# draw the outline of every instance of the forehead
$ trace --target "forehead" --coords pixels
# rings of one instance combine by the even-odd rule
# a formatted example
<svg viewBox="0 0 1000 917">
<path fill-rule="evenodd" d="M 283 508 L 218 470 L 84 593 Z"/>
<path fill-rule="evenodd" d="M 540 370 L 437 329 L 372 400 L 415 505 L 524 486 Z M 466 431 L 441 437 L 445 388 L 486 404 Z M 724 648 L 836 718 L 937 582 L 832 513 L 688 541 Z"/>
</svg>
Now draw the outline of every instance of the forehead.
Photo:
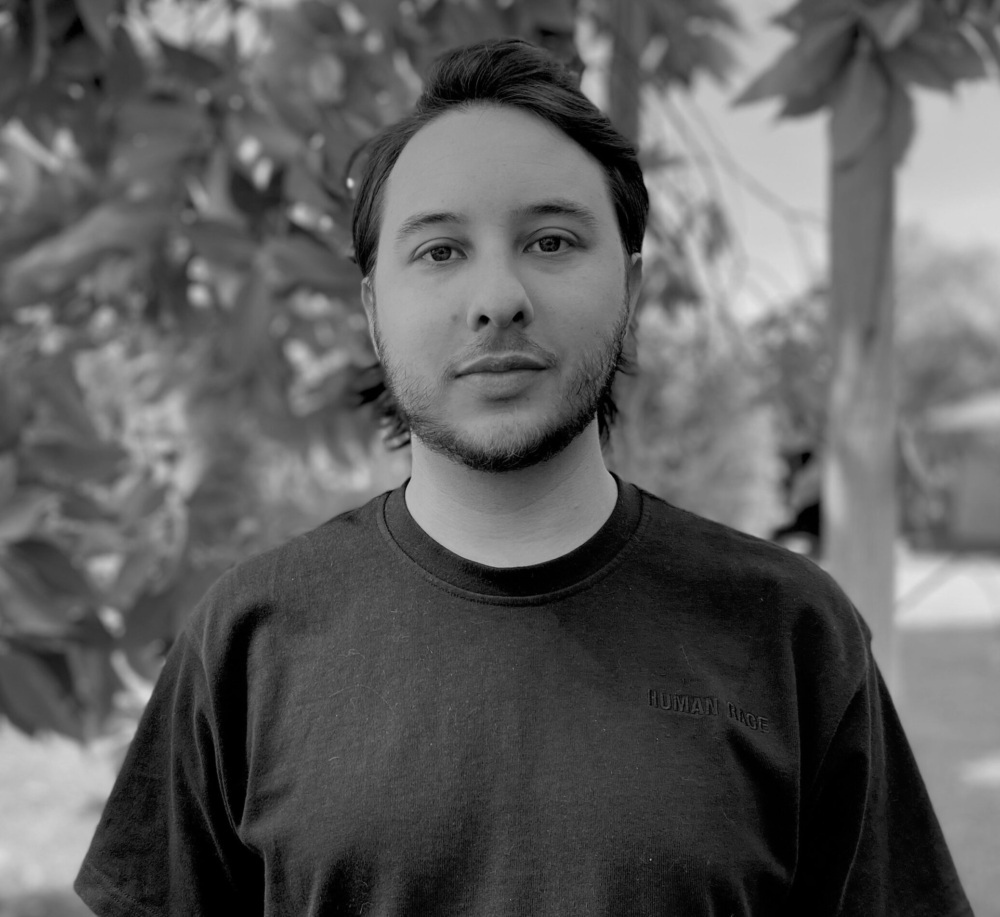
<svg viewBox="0 0 1000 917">
<path fill-rule="evenodd" d="M 615 227 L 615 217 L 604 171 L 595 158 L 558 129 L 541 118 L 509 106 L 478 106 L 445 113 L 417 132 L 403 150 L 389 176 L 383 202 L 382 238 L 390 237 L 397 227 L 414 213 L 436 209 L 458 212 L 472 220 L 514 212 L 539 199 L 558 198 L 576 201 Z"/>
</svg>

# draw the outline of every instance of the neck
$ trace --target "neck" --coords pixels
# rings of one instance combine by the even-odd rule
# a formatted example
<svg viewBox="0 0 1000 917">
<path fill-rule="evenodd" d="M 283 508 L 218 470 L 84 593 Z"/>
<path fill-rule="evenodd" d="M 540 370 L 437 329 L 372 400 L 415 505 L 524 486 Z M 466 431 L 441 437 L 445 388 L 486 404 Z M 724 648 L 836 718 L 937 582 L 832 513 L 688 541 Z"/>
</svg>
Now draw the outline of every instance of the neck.
<svg viewBox="0 0 1000 917">
<path fill-rule="evenodd" d="M 405 496 L 408 509 L 419 526 L 437 542 L 462 557 L 494 567 L 528 566 L 561 556 L 581 545 L 598 531 L 611 514 L 617 499 L 617 485 L 603 462 L 596 421 L 556 457 L 521 471 L 493 474 L 476 471 L 429 450 L 414 437 L 412 444 L 412 472 Z"/>
</svg>

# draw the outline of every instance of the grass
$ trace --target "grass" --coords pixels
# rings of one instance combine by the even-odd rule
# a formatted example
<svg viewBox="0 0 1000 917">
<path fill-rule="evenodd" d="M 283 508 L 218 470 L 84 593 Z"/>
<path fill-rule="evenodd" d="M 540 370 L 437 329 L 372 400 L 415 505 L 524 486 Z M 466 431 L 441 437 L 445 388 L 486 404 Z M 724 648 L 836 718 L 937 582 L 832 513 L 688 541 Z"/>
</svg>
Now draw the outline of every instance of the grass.
<svg viewBox="0 0 1000 917">
<path fill-rule="evenodd" d="M 898 698 L 899 711 L 976 917 L 1000 917 L 1000 692 L 1000 630 L 905 632 L 901 635 L 902 678 Z"/>
<path fill-rule="evenodd" d="M 0 724 L 0 908 L 0 917 L 79 917 L 90 914 L 69 888 L 87 847 L 115 773 L 116 758 L 105 744 L 87 750 L 57 736 L 30 740 L 5 723 Z"/>
<path fill-rule="evenodd" d="M 977 917 L 1000 917 L 1000 752 L 1000 630 L 904 631 L 900 636 L 901 673 L 898 706 L 940 820 Z M 0 917 L 81 917 L 89 913 L 69 889 L 112 781 L 117 757 L 114 749 L 103 746 L 88 750 L 58 739 L 29 740 L 0 724 Z"/>
</svg>

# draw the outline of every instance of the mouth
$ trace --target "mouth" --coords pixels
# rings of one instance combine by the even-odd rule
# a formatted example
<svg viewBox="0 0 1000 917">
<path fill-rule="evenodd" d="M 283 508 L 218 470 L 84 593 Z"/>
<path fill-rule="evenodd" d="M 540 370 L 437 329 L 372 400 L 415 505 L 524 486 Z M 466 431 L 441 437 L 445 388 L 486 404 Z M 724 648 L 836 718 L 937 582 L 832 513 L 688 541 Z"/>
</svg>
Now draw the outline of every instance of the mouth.
<svg viewBox="0 0 1000 917">
<path fill-rule="evenodd" d="M 507 353 L 505 354 L 495 354 L 477 358 L 460 365 L 455 373 L 457 377 L 476 374 L 498 374 L 529 371 L 541 371 L 549 368 L 549 364 L 544 360 L 534 355 L 519 353 Z"/>
</svg>

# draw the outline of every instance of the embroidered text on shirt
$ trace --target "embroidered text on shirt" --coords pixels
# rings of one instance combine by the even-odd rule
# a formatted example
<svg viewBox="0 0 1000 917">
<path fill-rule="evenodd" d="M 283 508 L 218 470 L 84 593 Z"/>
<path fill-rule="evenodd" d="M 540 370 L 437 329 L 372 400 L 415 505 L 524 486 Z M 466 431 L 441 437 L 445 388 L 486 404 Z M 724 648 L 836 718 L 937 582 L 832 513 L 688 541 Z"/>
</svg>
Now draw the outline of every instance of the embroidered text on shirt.
<svg viewBox="0 0 1000 917">
<path fill-rule="evenodd" d="M 685 714 L 693 716 L 720 716 L 720 702 L 718 697 L 672 693 L 651 688 L 648 692 L 648 700 L 649 706 L 669 712 Z M 767 717 L 747 711 L 732 702 L 726 702 L 726 711 L 728 718 L 753 731 L 769 732 L 771 723 Z"/>
<path fill-rule="evenodd" d="M 649 689 L 649 705 L 663 710 L 694 715 L 719 715 L 719 699 L 715 697 L 681 694 L 672 694 L 668 692 Z"/>
</svg>

